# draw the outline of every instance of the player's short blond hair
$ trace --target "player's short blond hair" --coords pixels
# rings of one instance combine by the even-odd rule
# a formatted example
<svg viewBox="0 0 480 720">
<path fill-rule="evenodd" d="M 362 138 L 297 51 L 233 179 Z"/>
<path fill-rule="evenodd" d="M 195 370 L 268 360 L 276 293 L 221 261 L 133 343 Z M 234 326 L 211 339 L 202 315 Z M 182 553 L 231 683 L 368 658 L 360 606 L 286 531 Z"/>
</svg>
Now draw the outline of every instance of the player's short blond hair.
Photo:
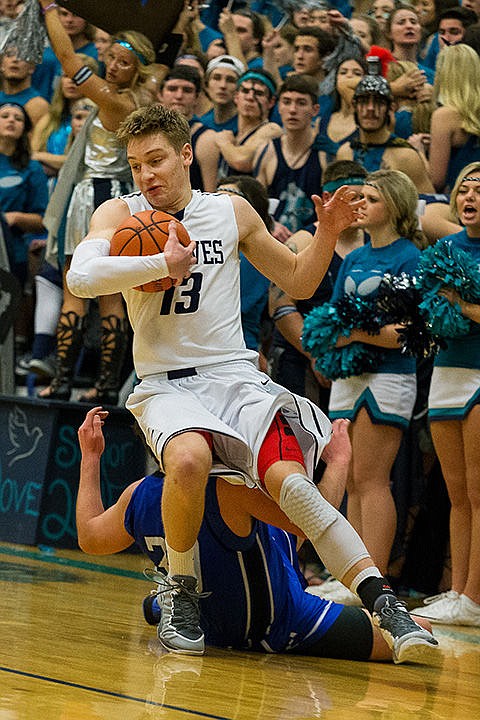
<svg viewBox="0 0 480 720">
<path fill-rule="evenodd" d="M 190 127 L 185 117 L 177 111 L 158 104 L 154 104 L 140 108 L 134 111 L 122 122 L 117 131 L 117 139 L 126 146 L 130 140 L 151 135 L 163 134 L 178 154 L 179 154 L 186 143 L 190 143 Z"/>
</svg>

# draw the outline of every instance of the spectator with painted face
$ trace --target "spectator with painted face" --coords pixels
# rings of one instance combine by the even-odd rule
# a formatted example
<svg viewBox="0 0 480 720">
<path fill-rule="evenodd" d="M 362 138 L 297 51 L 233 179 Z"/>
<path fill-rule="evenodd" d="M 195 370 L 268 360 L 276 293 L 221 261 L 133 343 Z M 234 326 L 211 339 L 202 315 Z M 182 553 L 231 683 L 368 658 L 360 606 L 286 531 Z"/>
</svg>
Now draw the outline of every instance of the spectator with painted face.
<svg viewBox="0 0 480 720">
<path fill-rule="evenodd" d="M 396 136 L 391 130 L 393 103 L 393 96 L 389 83 L 380 75 L 366 75 L 356 87 L 353 100 L 357 129 L 352 138 L 341 146 L 337 154 L 337 160 L 354 160 L 363 165 L 368 172 L 373 172 L 384 167 L 403 171 L 414 183 L 419 193 L 431 194 L 435 192 L 423 161 L 418 152 L 405 140 Z"/>
<path fill-rule="evenodd" d="M 226 176 L 236 174 L 252 174 L 254 157 L 257 150 L 271 139 L 282 135 L 282 128 L 276 123 L 269 121 L 269 114 L 275 102 L 276 88 L 273 78 L 263 69 L 249 70 L 239 78 L 234 99 L 238 113 L 238 130 L 236 134 L 226 130 L 216 133 L 214 140 L 221 154 L 219 176 Z"/>
</svg>

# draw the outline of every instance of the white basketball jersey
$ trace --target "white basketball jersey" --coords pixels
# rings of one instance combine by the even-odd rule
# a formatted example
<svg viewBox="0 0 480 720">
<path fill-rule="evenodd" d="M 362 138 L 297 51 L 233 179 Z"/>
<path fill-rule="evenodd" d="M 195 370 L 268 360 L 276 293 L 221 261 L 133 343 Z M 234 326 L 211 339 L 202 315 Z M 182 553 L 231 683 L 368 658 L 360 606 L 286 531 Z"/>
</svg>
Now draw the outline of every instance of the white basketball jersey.
<svg viewBox="0 0 480 720">
<path fill-rule="evenodd" d="M 134 331 L 133 356 L 137 375 L 142 378 L 165 371 L 242 359 L 255 360 L 256 352 L 246 349 L 241 325 L 238 238 L 238 231 L 232 203 L 228 195 L 203 193 L 194 190 L 190 203 L 186 206 L 182 222 L 197 245 L 196 250 L 197 263 L 192 270 L 191 277 L 180 286 L 163 292 L 147 293 L 132 289 L 124 293 L 130 321 Z M 131 214 L 153 208 L 140 192 L 136 192 L 121 198 L 129 207 Z"/>
</svg>

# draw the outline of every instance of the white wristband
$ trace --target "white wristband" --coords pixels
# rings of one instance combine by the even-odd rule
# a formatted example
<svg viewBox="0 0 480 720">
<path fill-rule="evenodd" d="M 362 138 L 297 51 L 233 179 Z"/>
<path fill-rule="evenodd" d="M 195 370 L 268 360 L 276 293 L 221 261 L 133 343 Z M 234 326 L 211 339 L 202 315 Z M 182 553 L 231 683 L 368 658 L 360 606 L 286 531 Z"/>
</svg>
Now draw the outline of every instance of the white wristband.
<svg viewBox="0 0 480 720">
<path fill-rule="evenodd" d="M 110 242 L 103 238 L 91 238 L 80 243 L 74 251 L 70 268 L 66 276 L 67 285 L 72 294 L 81 297 L 90 298 L 122 292 L 138 285 L 163 278 L 169 275 L 168 267 L 163 253 L 147 256 L 109 256 Z"/>
</svg>

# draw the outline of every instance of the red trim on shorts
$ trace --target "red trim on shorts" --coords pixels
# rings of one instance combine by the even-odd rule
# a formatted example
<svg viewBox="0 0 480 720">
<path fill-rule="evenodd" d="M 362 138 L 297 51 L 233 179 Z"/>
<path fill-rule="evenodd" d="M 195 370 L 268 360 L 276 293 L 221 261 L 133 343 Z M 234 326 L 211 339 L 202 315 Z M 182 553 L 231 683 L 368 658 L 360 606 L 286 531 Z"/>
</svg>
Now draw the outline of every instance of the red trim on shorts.
<svg viewBox="0 0 480 720">
<path fill-rule="evenodd" d="M 257 467 L 259 478 L 263 485 L 266 472 L 270 466 L 279 461 L 291 461 L 299 463 L 305 468 L 305 461 L 300 447 L 296 437 L 291 427 L 279 411 L 270 425 L 261 447 L 258 458 Z"/>
<path fill-rule="evenodd" d="M 206 441 L 208 445 L 211 452 L 213 451 L 213 438 L 211 432 L 208 431 L 198 430 L 193 431 L 196 432 L 203 437 Z"/>
</svg>

